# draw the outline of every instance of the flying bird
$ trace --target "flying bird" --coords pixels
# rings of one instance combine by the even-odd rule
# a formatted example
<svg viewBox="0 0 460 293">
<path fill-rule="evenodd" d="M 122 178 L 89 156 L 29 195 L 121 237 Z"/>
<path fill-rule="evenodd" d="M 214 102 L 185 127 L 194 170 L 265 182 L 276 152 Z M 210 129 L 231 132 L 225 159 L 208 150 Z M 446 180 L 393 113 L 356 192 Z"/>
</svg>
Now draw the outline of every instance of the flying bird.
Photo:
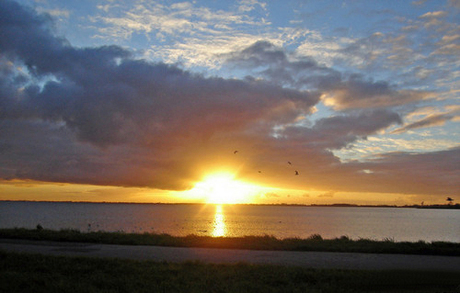
<svg viewBox="0 0 460 293">
<path fill-rule="evenodd" d="M 286 162 L 290 165 L 292 165 L 292 163 L 290 161 Z"/>
<path fill-rule="evenodd" d="M 299 173 L 296 169 L 295 171 L 295 175 L 299 175 Z"/>
<path fill-rule="evenodd" d="M 238 150 L 236 150 L 235 149 L 234 154 L 237 154 L 238 152 Z"/>
</svg>

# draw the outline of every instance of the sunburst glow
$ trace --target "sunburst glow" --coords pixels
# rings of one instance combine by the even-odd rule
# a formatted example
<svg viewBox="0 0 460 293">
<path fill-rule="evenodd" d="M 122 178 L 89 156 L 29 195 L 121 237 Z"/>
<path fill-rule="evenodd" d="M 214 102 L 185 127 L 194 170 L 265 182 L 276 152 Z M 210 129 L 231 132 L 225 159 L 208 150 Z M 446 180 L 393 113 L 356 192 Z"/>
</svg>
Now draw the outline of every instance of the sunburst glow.
<svg viewBox="0 0 460 293">
<path fill-rule="evenodd" d="M 205 177 L 202 181 L 196 184 L 195 189 L 200 190 L 206 198 L 206 203 L 223 204 L 245 203 L 250 202 L 255 192 L 256 186 L 236 180 L 232 174 L 228 173 L 215 173 Z"/>
</svg>

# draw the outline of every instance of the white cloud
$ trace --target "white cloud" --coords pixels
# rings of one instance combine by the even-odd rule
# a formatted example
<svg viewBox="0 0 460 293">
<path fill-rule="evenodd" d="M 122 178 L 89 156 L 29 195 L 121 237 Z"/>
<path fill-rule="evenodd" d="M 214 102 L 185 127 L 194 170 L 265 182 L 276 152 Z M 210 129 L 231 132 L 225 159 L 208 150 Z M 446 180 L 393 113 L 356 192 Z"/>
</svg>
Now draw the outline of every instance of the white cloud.
<svg viewBox="0 0 460 293">
<path fill-rule="evenodd" d="M 184 42 L 175 44 L 170 46 L 163 46 L 160 51 L 153 47 L 149 50 L 145 54 L 153 59 L 160 59 L 168 63 L 180 63 L 187 67 L 199 66 L 200 67 L 205 67 L 211 70 L 220 68 L 225 60 L 219 56 L 224 55 L 234 51 L 238 51 L 254 41 L 255 36 L 251 34 L 239 33 L 233 33 L 235 34 L 220 35 L 210 38 L 203 38 L 195 37 L 186 38 Z M 275 36 L 268 34 L 264 36 L 260 36 L 261 38 L 278 41 Z"/>
<path fill-rule="evenodd" d="M 296 52 L 300 55 L 313 57 L 317 62 L 326 66 L 330 67 L 334 65 L 334 60 L 342 55 L 338 51 L 346 44 L 350 42 L 350 40 L 341 38 L 343 39 L 338 40 L 334 39 L 324 39 L 319 32 L 305 31 L 305 39 L 297 48 Z"/>
<path fill-rule="evenodd" d="M 443 17 L 447 15 L 448 14 L 444 11 L 435 11 L 433 12 L 428 12 L 420 16 L 420 18 L 432 18 Z"/>
<path fill-rule="evenodd" d="M 69 10 L 63 9 L 37 9 L 38 12 L 42 13 L 44 12 L 56 18 L 69 18 L 69 17 L 71 13 Z"/>
<path fill-rule="evenodd" d="M 266 10 L 266 5 L 268 5 L 264 2 L 262 2 L 255 0 L 240 0 L 239 3 L 238 11 L 241 12 L 249 12 L 257 8 L 255 7 L 258 6 L 264 10 Z"/>
<path fill-rule="evenodd" d="M 155 3 L 147 3 L 140 2 L 130 7 L 134 7 L 128 10 L 124 10 L 118 15 L 112 15 L 109 8 L 105 6 L 100 8 L 108 15 L 95 16 L 91 18 L 93 22 L 100 22 L 111 27 L 100 31 L 104 36 L 112 38 L 129 38 L 134 33 L 143 33 L 147 34 L 154 33 L 159 33 L 167 37 L 177 37 L 177 34 L 184 34 L 188 35 L 205 34 L 216 35 L 221 33 L 229 28 L 233 25 L 247 25 L 256 26 L 263 25 L 262 21 L 258 21 L 245 14 L 239 14 L 233 11 L 213 10 L 206 7 L 197 6 L 189 2 L 178 3 L 174 4 L 169 7 Z"/>
<path fill-rule="evenodd" d="M 415 137 L 420 136 L 420 138 L 391 138 L 388 136 L 376 136 L 368 137 L 367 140 L 360 140 L 349 147 L 332 152 L 344 162 L 356 160 L 361 161 L 365 161 L 370 160 L 381 154 L 396 152 L 414 152 L 425 153 L 438 151 L 453 148 L 460 146 L 460 142 L 453 139 L 444 139 L 436 138 L 434 134 L 427 131 L 418 133 L 411 133 Z"/>
<path fill-rule="evenodd" d="M 171 9 L 184 10 L 192 9 L 192 4 L 189 2 L 183 2 L 179 3 L 175 3 L 171 5 Z"/>
</svg>

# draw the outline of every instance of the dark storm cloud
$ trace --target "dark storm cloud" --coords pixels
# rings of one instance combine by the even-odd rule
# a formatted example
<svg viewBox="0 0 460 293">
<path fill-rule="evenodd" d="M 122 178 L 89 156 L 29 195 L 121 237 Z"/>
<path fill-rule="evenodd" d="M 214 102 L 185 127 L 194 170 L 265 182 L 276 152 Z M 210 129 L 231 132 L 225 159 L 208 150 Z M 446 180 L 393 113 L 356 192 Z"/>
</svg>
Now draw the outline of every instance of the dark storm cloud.
<svg viewBox="0 0 460 293">
<path fill-rule="evenodd" d="M 0 81 L 0 117 L 2 121 L 2 162 L 1 177 L 6 178 L 27 178 L 48 181 L 147 186 L 180 189 L 191 186 L 181 182 L 196 175 L 193 170 L 201 159 L 194 156 L 198 152 L 213 153 L 209 142 L 214 137 L 220 137 L 225 142 L 232 133 L 243 132 L 257 134 L 267 132 L 275 125 L 292 122 L 299 116 L 310 112 L 319 99 L 319 94 L 286 89 L 265 83 L 202 77 L 165 64 L 155 64 L 133 58 L 130 52 L 115 46 L 88 48 L 74 48 L 65 39 L 54 36 L 50 19 L 10 1 L 1 1 L 0 6 L 0 50 L 1 54 Z"/>
<path fill-rule="evenodd" d="M 383 110 L 377 110 L 370 112 L 365 112 L 357 114 L 342 115 L 323 118 L 317 121 L 314 126 L 310 128 L 304 127 L 294 127 L 286 129 L 285 134 L 292 138 L 302 139 L 311 146 L 320 149 L 340 149 L 357 140 L 365 138 L 369 135 L 374 134 L 396 123 L 400 124 L 402 122 L 400 116 L 394 112 Z"/>
<path fill-rule="evenodd" d="M 6 110 L 3 117 L 13 119 L 17 116 L 41 118 L 46 120 L 63 121 L 77 133 L 80 139 L 101 145 L 105 145 L 133 139 L 133 131 L 146 131 L 142 135 L 158 136 L 173 132 L 177 135 L 189 133 L 193 129 L 199 129 L 208 136 L 218 129 L 236 129 L 253 121 L 265 120 L 269 123 L 273 121 L 295 118 L 299 112 L 306 112 L 319 100 L 317 95 L 288 90 L 262 83 L 253 83 L 215 78 L 207 79 L 164 64 L 153 64 L 140 60 L 129 59 L 130 53 L 116 46 L 92 48 L 74 48 L 64 40 L 51 35 L 48 18 L 38 16 L 13 2 L 2 2 L 2 22 L 0 27 L 2 38 L 0 46 L 2 53 L 17 58 L 16 62 L 23 62 L 34 77 L 45 79 L 51 77 L 42 87 L 35 85 L 25 85 L 21 92 L 17 91 L 17 84 L 10 85 L 8 94 L 2 96 L 2 105 Z M 292 109 L 281 113 L 272 110 L 281 106 L 288 101 L 293 104 Z M 144 139 L 136 136 L 135 140 Z M 156 139 L 151 137 L 146 140 Z"/>
</svg>

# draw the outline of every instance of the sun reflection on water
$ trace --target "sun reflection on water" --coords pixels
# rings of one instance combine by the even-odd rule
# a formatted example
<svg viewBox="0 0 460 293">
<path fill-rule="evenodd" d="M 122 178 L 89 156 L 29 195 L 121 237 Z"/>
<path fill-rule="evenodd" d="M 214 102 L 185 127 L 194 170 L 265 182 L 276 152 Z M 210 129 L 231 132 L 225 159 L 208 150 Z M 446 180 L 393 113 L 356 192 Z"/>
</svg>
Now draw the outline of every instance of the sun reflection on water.
<svg viewBox="0 0 460 293">
<path fill-rule="evenodd" d="M 222 208 L 222 205 L 216 205 L 216 211 L 213 225 L 213 229 L 212 236 L 215 237 L 222 237 L 226 236 L 227 231 L 226 230 L 225 219 Z"/>
</svg>

